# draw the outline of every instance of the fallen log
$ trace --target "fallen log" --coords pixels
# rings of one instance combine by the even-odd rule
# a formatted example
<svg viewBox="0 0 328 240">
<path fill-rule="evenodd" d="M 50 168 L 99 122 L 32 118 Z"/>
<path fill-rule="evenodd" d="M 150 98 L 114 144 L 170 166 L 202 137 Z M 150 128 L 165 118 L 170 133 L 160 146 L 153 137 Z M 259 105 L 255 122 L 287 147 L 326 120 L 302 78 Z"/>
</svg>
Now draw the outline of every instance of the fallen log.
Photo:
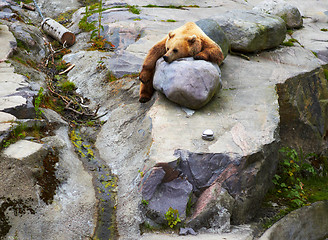
<svg viewBox="0 0 328 240">
<path fill-rule="evenodd" d="M 75 34 L 71 32 L 62 25 L 50 18 L 45 18 L 41 24 L 41 28 L 49 35 L 60 42 L 61 44 L 69 46 L 73 45 L 75 42 Z"/>
</svg>

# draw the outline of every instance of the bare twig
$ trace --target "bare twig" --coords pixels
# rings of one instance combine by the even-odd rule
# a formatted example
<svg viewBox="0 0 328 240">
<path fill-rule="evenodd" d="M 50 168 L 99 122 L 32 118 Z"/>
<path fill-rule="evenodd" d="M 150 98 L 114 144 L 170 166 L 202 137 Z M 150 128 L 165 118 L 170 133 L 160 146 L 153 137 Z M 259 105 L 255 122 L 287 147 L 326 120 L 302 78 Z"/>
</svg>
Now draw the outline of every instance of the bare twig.
<svg viewBox="0 0 328 240">
<path fill-rule="evenodd" d="M 59 73 L 59 75 L 60 75 L 64 74 L 68 72 L 75 67 L 75 64 L 73 64 L 70 66 L 65 70 Z"/>
</svg>

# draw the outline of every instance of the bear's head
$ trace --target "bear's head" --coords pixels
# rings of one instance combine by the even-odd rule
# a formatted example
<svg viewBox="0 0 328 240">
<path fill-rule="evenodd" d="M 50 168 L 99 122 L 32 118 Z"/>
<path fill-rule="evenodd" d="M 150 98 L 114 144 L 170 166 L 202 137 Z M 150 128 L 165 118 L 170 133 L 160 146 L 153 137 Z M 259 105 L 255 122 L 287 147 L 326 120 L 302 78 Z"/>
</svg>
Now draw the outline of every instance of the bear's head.
<svg viewBox="0 0 328 240">
<path fill-rule="evenodd" d="M 166 52 L 164 56 L 163 57 L 166 62 L 170 63 L 175 60 L 179 58 L 187 57 L 191 57 L 194 56 L 200 52 L 202 48 L 202 43 L 200 38 L 195 35 L 187 36 L 176 36 L 175 32 L 170 32 L 167 39 L 166 44 Z"/>
</svg>

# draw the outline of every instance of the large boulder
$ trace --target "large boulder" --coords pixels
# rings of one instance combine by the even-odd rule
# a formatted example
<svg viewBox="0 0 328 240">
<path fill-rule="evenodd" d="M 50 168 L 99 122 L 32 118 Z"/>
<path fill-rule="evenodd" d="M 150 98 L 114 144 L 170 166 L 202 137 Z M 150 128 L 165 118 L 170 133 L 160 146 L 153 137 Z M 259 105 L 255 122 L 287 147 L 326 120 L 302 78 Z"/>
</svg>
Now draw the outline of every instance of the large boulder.
<svg viewBox="0 0 328 240">
<path fill-rule="evenodd" d="M 227 37 L 224 32 L 221 28 L 217 22 L 212 19 L 202 19 L 196 22 L 196 24 L 202 29 L 204 33 L 220 46 L 222 50 L 224 56 L 225 58 L 228 54 L 230 46 L 230 43 Z"/>
<path fill-rule="evenodd" d="M 185 107 L 193 109 L 199 109 L 208 103 L 221 86 L 221 81 L 220 77 L 221 73 L 219 67 L 215 64 L 202 60 L 194 61 L 193 58 L 183 58 L 167 64 L 163 59 L 159 59 L 156 65 L 156 69 L 153 82 L 155 89 L 163 93 L 168 99 Z"/>
<path fill-rule="evenodd" d="M 298 240 L 307 239 L 327 239 L 328 233 L 328 220 L 327 216 L 328 212 L 328 201 L 321 201 L 313 204 L 296 210 L 292 212 L 273 225 L 272 227 L 265 232 L 259 240 L 269 240 L 292 239 Z"/>
<path fill-rule="evenodd" d="M 290 4 L 283 0 L 265 0 L 253 8 L 253 10 L 281 17 L 286 23 L 287 28 L 298 28 L 302 27 L 303 23 L 302 15 L 301 14 L 298 8 Z"/>
<path fill-rule="evenodd" d="M 284 21 L 279 17 L 253 11 L 237 10 L 229 11 L 221 15 L 217 15 L 212 17 L 221 27 L 229 39 L 231 44 L 231 49 L 233 50 L 245 52 L 255 52 L 276 47 L 280 45 L 285 38 L 286 32 L 286 25 Z"/>
</svg>

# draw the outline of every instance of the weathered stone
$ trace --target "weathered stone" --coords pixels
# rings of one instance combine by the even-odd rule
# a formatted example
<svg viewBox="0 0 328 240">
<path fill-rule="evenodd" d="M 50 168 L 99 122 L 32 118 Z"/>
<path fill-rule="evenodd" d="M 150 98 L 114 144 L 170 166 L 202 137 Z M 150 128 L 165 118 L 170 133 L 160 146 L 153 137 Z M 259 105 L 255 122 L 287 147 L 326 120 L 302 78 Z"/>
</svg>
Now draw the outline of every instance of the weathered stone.
<svg viewBox="0 0 328 240">
<path fill-rule="evenodd" d="M 47 151 L 43 146 L 42 144 L 37 143 L 25 140 L 21 140 L 9 146 L 9 147 L 5 149 L 3 153 L 5 157 L 20 160 L 24 162 L 26 164 L 32 166 L 30 167 L 38 166 L 42 166 L 42 160 L 45 156 L 47 152 Z"/>
<path fill-rule="evenodd" d="M 313 205 L 303 207 L 292 212 L 277 222 L 262 235 L 258 240 L 272 240 L 291 239 L 295 240 L 312 239 L 326 239 L 328 235 L 328 220 L 327 216 L 328 212 L 328 201 L 322 201 L 311 204 Z"/>
<path fill-rule="evenodd" d="M 147 215 L 153 220 L 157 223 L 161 224 L 165 223 L 165 214 L 169 209 L 170 207 L 177 210 L 179 214 L 179 218 L 183 221 L 186 217 L 186 209 L 189 196 L 192 190 L 192 186 L 187 180 L 180 178 L 175 179 L 175 180 L 165 183 L 160 184 L 157 189 L 152 198 L 147 206 Z"/>
<path fill-rule="evenodd" d="M 193 235 L 197 235 L 197 233 L 191 228 L 180 228 L 179 235 L 186 235 L 190 234 Z"/>
<path fill-rule="evenodd" d="M 16 119 L 16 117 L 10 114 L 2 112 L 0 112 L 0 135 L 1 135 L 7 132 L 13 127 L 15 123 L 14 122 Z"/>
<path fill-rule="evenodd" d="M 328 135 L 328 128 L 326 120 L 328 117 L 328 83 L 322 68 L 318 68 L 310 72 L 288 79 L 283 83 L 277 85 L 277 91 L 279 96 L 280 130 L 280 136 L 283 145 L 297 149 L 301 148 L 305 153 L 315 152 L 319 153 L 326 149 L 326 143 L 321 140 L 326 139 Z"/>
<path fill-rule="evenodd" d="M 221 27 L 230 41 L 232 50 L 246 52 L 255 52 L 273 48 L 278 46 L 282 43 L 285 38 L 286 32 L 286 26 L 284 21 L 279 17 L 253 11 L 235 10 L 233 11 L 229 11 L 222 15 L 217 15 L 212 17 Z"/>
<path fill-rule="evenodd" d="M 95 194 L 92 177 L 85 169 L 75 153 L 68 135 L 68 131 L 67 127 L 60 127 L 56 132 L 56 136 L 65 142 L 65 147 L 59 149 L 59 160 L 56 166 L 56 176 L 63 181 L 56 190 L 53 202 L 52 204 L 47 205 L 40 199 L 36 199 L 36 203 L 30 207 L 33 213 L 26 212 L 26 214 L 15 216 L 10 210 L 10 224 L 12 227 L 7 236 L 9 240 L 15 236 L 22 239 L 26 236 L 32 236 L 33 239 L 51 239 L 55 238 L 62 239 L 72 239 L 76 238 L 81 239 L 85 236 L 92 236 L 95 227 L 97 207 L 98 203 Z M 30 183 L 26 186 L 28 190 L 33 191 L 33 197 L 36 198 L 38 191 L 35 184 Z M 14 193 L 18 193 L 17 189 L 24 185 L 16 181 L 16 189 Z"/>
<path fill-rule="evenodd" d="M 43 116 L 49 124 L 50 124 L 66 125 L 67 127 L 68 123 L 67 122 L 63 120 L 59 114 L 53 110 L 48 108 L 40 108 L 41 111 Z"/>
<path fill-rule="evenodd" d="M 7 12 L 2 11 L 1 13 L 0 11 L 0 19 L 6 19 L 4 20 L 8 19 L 12 19 L 16 17 L 17 17 L 15 13 Z"/>
<path fill-rule="evenodd" d="M 218 23 L 212 19 L 202 19 L 196 22 L 196 24 L 202 29 L 204 33 L 220 46 L 224 56 L 225 58 L 228 54 L 228 52 L 230 47 L 230 43 L 227 37 L 222 29 Z"/>
<path fill-rule="evenodd" d="M 123 50 L 123 51 L 113 55 L 103 52 L 80 51 L 77 53 L 68 54 L 63 57 L 63 60 L 70 63 L 75 64 L 75 66 L 68 74 L 68 80 L 73 81 L 77 88 L 77 92 L 90 99 L 91 101 L 91 107 L 95 107 L 95 103 L 100 104 L 104 101 L 106 101 L 109 96 L 107 91 L 111 91 L 111 84 L 108 83 L 109 79 L 108 75 L 113 74 L 117 79 L 129 74 L 137 73 L 141 67 L 143 60 Z M 115 83 L 119 83 L 118 79 Z"/>
<path fill-rule="evenodd" d="M 258 11 L 264 13 L 275 15 L 281 17 L 286 23 L 287 28 L 298 28 L 302 27 L 303 23 L 302 15 L 301 14 L 297 7 L 294 6 L 283 0 L 267 0 L 260 3 L 252 9 L 255 11 Z"/>
<path fill-rule="evenodd" d="M 29 60 L 34 62 L 37 63 L 41 62 L 46 56 L 47 52 L 47 46 L 45 40 L 44 42 L 44 37 L 39 28 L 32 26 L 20 23 L 21 22 L 16 22 L 10 25 L 10 30 L 14 35 L 16 39 L 20 41 L 20 46 L 21 50 L 26 51 L 28 52 L 28 56 L 26 56 Z"/>
<path fill-rule="evenodd" d="M 127 24 L 123 22 L 123 23 L 118 22 L 113 24 L 107 25 L 105 25 L 104 28 L 101 33 L 102 36 L 113 44 L 115 48 L 115 51 L 123 49 L 125 49 L 130 45 L 134 43 L 140 38 L 142 34 L 142 30 L 138 25 L 138 24 L 133 23 L 129 23 Z"/>
<path fill-rule="evenodd" d="M 157 61 L 153 84 L 155 89 L 165 94 L 168 99 L 185 107 L 193 109 L 199 109 L 208 103 L 217 91 L 221 87 L 220 70 L 218 66 L 209 62 L 201 60 L 193 60 L 193 58 L 183 58 L 170 63 L 165 62 L 162 58 Z"/>
<path fill-rule="evenodd" d="M 221 187 L 221 183 L 214 183 L 212 186 L 205 190 L 197 201 L 193 215 L 186 221 L 187 226 L 189 226 L 196 230 L 204 227 L 206 228 L 210 228 L 212 232 L 222 233 L 223 232 L 230 232 L 230 223 L 231 213 L 233 208 L 234 200 L 228 193 L 225 189 Z"/>
<path fill-rule="evenodd" d="M 11 32 L 9 32 L 9 28 L 5 25 L 0 25 L 0 31 L 1 35 L 0 42 L 1 49 L 0 54 L 0 60 L 4 60 L 8 58 L 13 52 L 13 51 L 17 45 L 16 40 Z"/>
</svg>

